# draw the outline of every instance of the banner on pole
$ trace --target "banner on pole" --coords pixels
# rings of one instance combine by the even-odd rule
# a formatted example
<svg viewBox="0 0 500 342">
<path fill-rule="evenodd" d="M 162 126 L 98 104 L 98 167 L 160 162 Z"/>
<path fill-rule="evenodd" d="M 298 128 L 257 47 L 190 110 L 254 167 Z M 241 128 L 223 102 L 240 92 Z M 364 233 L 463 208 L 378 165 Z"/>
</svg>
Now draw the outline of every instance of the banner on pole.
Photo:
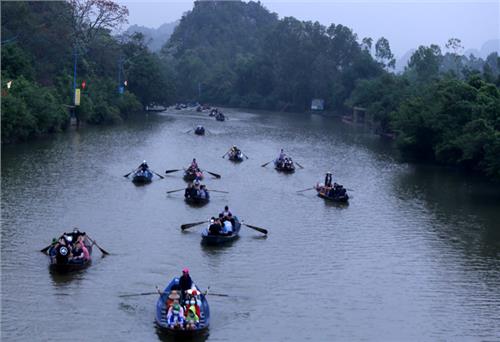
<svg viewBox="0 0 500 342">
<path fill-rule="evenodd" d="M 75 90 L 75 98 L 74 100 L 75 106 L 79 106 L 80 104 L 80 89 L 78 88 L 76 89 Z"/>
</svg>

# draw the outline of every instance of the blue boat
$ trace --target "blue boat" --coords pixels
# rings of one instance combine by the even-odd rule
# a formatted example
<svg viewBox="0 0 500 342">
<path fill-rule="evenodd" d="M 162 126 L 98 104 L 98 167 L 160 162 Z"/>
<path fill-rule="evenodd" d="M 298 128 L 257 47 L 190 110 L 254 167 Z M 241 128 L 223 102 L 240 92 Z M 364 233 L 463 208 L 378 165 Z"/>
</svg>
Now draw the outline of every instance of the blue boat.
<svg viewBox="0 0 500 342">
<path fill-rule="evenodd" d="M 209 233 L 208 227 L 203 230 L 201 234 L 202 238 L 202 243 L 208 245 L 220 245 L 228 243 L 238 239 L 240 230 L 241 228 L 241 224 L 237 216 L 233 216 L 235 223 L 232 233 L 227 235 L 218 234 L 216 235 Z"/>
<path fill-rule="evenodd" d="M 195 285 L 199 294 L 200 303 L 201 301 L 200 310 L 199 325 L 194 329 L 186 330 L 188 329 L 179 329 L 168 327 L 167 316 L 168 311 L 167 304 L 169 295 L 174 284 L 179 282 L 179 278 L 174 278 L 166 287 L 160 296 L 157 301 L 155 319 L 156 323 L 160 330 L 177 337 L 183 337 L 187 338 L 207 334 L 210 321 L 210 312 L 208 303 L 205 296 L 199 288 Z"/>
<path fill-rule="evenodd" d="M 143 184 L 152 182 L 153 174 L 151 171 L 147 170 L 139 170 L 133 173 L 132 183 L 133 182 L 139 184 Z"/>
</svg>

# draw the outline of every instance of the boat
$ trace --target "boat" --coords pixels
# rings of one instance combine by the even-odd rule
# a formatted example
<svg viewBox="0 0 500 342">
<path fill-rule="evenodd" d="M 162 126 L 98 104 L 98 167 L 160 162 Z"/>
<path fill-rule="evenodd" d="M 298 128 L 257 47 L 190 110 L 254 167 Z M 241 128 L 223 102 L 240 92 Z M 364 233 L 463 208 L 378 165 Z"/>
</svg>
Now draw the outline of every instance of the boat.
<svg viewBox="0 0 500 342">
<path fill-rule="evenodd" d="M 92 244 L 86 235 L 82 235 L 84 236 L 84 243 L 89 253 L 89 259 L 85 260 L 86 259 L 73 260 L 69 259 L 69 247 L 62 245 L 56 244 L 48 249 L 47 253 L 49 257 L 49 264 L 50 270 L 56 272 L 63 273 L 81 270 L 86 268 L 91 265 L 92 257 Z M 65 234 L 61 237 L 66 236 L 74 236 L 73 233 Z"/>
<path fill-rule="evenodd" d="M 215 108 L 211 110 L 209 114 L 210 117 L 216 116 L 217 113 L 218 115 L 218 110 Z"/>
<path fill-rule="evenodd" d="M 133 182 L 137 184 L 143 184 L 152 182 L 153 174 L 151 171 L 147 170 L 138 170 L 133 173 L 132 183 Z"/>
<path fill-rule="evenodd" d="M 348 203 L 349 197 L 345 189 L 340 185 L 339 184 L 339 189 L 338 191 L 330 192 L 331 188 L 326 188 L 326 187 L 322 185 L 318 185 L 314 188 L 317 192 L 318 197 L 322 198 L 328 201 L 331 201 L 341 203 Z"/>
<path fill-rule="evenodd" d="M 185 181 L 189 182 L 193 182 L 197 177 L 200 180 L 204 179 L 203 178 L 203 172 L 200 170 L 194 170 L 191 168 L 189 168 L 185 170 L 184 175 L 183 177 Z"/>
<path fill-rule="evenodd" d="M 295 167 L 293 161 L 290 159 L 288 159 L 288 162 L 283 161 L 279 161 L 277 158 L 274 162 L 275 168 L 277 171 L 287 173 L 291 173 L 295 172 Z"/>
<path fill-rule="evenodd" d="M 210 199 L 210 196 L 208 190 L 204 187 L 200 189 L 196 189 L 192 187 L 188 187 L 187 189 L 186 187 L 185 195 L 184 195 L 186 203 L 194 205 L 204 205 L 208 203 Z M 204 195 L 201 194 L 202 190 L 204 193 Z"/>
<path fill-rule="evenodd" d="M 220 111 L 215 117 L 216 120 L 219 121 L 225 121 L 226 118 Z"/>
<path fill-rule="evenodd" d="M 196 289 L 199 294 L 197 297 L 197 301 L 200 309 L 199 322 L 198 326 L 194 329 L 177 329 L 168 326 L 167 317 L 168 310 L 167 308 L 167 304 L 172 287 L 179 283 L 179 278 L 174 278 L 165 288 L 157 301 L 155 319 L 157 325 L 159 329 L 167 334 L 180 338 L 187 338 L 207 334 L 210 322 L 210 312 L 208 303 L 205 296 L 201 290 L 195 285 Z"/>
<path fill-rule="evenodd" d="M 237 216 L 233 216 L 235 223 L 233 227 L 233 232 L 228 235 L 218 235 L 220 234 L 214 235 L 209 233 L 209 227 L 205 228 L 201 233 L 202 239 L 202 243 L 208 245 L 220 245 L 228 243 L 238 239 L 240 230 L 241 228 L 241 224 Z"/>
<path fill-rule="evenodd" d="M 243 154 L 241 150 L 233 151 L 232 149 L 228 154 L 228 159 L 235 162 L 241 162 L 245 159 L 243 159 Z"/>
<path fill-rule="evenodd" d="M 200 125 L 195 128 L 194 133 L 197 135 L 204 135 L 205 133 L 205 128 L 202 126 Z"/>
</svg>

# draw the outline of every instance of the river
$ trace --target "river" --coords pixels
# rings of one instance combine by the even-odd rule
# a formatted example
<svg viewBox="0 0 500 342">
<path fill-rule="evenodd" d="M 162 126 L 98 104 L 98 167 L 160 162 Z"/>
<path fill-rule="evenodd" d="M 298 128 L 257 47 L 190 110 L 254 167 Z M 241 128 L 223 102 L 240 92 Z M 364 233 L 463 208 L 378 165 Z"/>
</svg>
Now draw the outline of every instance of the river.
<svg viewBox="0 0 500 342">
<path fill-rule="evenodd" d="M 177 111 L 149 115 L 148 119 L 111 127 L 89 127 L 32 142 L 2 147 L 1 312 L 1 339 L 7 341 L 53 341 L 69 339 L 75 341 L 169 340 L 154 328 L 155 296 L 123 297 L 119 295 L 153 291 L 189 266 L 194 281 L 200 286 L 229 297 L 208 296 L 211 312 L 210 341 L 364 341 L 500 340 L 500 185 L 456 171 L 433 166 L 400 163 L 391 144 L 364 130 L 321 115 L 261 113 L 227 109 L 227 122 L 217 122 L 205 113 Z M 55 236 L 78 225 L 112 255 L 103 258 L 95 248 L 93 265 L 85 271 L 63 276 L 49 273 L 47 257 L 39 252 Z M 145 159 L 156 173 L 186 166 L 194 156 L 202 168 L 222 175 L 221 179 L 206 178 L 207 187 L 231 193 L 212 193 L 211 203 L 201 208 L 190 207 L 183 200 L 182 192 L 167 195 L 165 191 L 185 187 L 181 172 L 173 173 L 146 186 L 135 186 L 123 176 Z M 223 249 L 200 246 L 201 225 L 181 233 L 180 224 L 203 220 L 220 212 L 226 203 L 244 222 L 270 230 L 267 237 L 244 226 L 239 240 Z M 334 180 L 349 188 L 352 198 L 348 207 L 325 203 L 311 191 L 295 193 L 322 181 L 327 170 L 333 170 Z M 260 166 L 276 157 L 281 147 L 304 167 L 291 175 L 279 174 L 270 166 Z M 235 143 L 250 158 L 237 165 L 221 157 Z M 186 131 L 201 123 L 209 130 L 202 138 Z"/>
</svg>

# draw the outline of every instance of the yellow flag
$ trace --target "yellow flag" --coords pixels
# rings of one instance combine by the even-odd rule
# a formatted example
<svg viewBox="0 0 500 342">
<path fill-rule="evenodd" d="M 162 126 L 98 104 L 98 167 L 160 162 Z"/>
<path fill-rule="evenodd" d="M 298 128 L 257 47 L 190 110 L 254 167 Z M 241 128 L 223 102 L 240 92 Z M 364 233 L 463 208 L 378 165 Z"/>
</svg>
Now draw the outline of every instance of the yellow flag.
<svg viewBox="0 0 500 342">
<path fill-rule="evenodd" d="M 80 104 L 80 89 L 78 88 L 76 89 L 75 90 L 75 96 L 74 103 L 75 101 L 75 106 L 79 106 Z"/>
</svg>

